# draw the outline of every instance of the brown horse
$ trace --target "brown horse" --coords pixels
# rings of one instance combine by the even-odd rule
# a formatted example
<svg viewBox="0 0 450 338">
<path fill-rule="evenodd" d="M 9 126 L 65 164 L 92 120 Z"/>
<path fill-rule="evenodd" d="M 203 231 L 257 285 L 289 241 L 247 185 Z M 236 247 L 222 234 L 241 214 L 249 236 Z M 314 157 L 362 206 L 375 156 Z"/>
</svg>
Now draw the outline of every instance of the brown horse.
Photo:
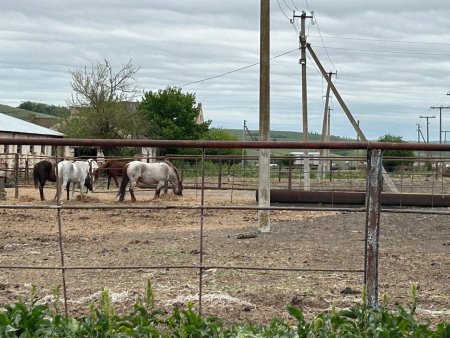
<svg viewBox="0 0 450 338">
<path fill-rule="evenodd" d="M 56 182 L 55 165 L 49 161 L 44 160 L 35 164 L 33 168 L 33 175 L 35 188 L 39 188 L 40 198 L 43 202 L 45 199 L 43 191 L 46 181 L 48 180 L 52 182 Z"/>
<path fill-rule="evenodd" d="M 116 187 L 119 187 L 117 177 L 122 177 L 123 175 L 124 167 L 125 169 L 127 163 L 125 162 L 113 161 L 107 161 L 107 162 L 94 171 L 94 177 L 96 181 L 101 173 L 105 172 L 108 177 L 107 188 L 108 190 L 110 187 L 111 178 L 113 178 L 116 184 Z"/>
</svg>

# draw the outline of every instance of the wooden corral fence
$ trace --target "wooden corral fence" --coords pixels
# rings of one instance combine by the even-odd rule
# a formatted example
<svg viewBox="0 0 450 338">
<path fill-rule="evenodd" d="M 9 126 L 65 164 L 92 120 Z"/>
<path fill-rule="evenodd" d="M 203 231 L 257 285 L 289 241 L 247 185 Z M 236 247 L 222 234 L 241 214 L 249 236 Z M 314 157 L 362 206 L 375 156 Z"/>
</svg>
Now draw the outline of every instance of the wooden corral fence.
<svg viewBox="0 0 450 338">
<path fill-rule="evenodd" d="M 0 209 L 48 209 L 55 210 L 59 236 L 60 264 L 51 266 L 41 266 L 27 265 L 17 266 L 5 265 L 0 262 L 0 269 L 38 269 L 57 270 L 61 272 L 63 294 L 66 316 L 68 313 L 66 275 L 67 271 L 84 269 L 88 270 L 111 269 L 123 270 L 154 269 L 190 269 L 198 271 L 198 292 L 199 312 L 202 312 L 202 292 L 204 285 L 203 277 L 206 270 L 214 268 L 219 269 L 282 271 L 320 271 L 340 273 L 363 273 L 365 285 L 367 289 L 367 300 L 370 305 L 378 306 L 378 258 L 380 219 L 380 196 L 382 188 L 382 151 L 386 149 L 397 150 L 450 151 L 450 145 L 414 144 L 403 143 L 399 144 L 371 142 L 284 142 L 258 141 L 254 142 L 244 141 L 176 141 L 152 140 L 96 140 L 60 139 L 4 138 L 0 142 L 4 144 L 27 145 L 35 145 L 48 144 L 58 147 L 62 146 L 157 147 L 170 147 L 199 148 L 203 150 L 201 161 L 201 201 L 200 205 L 178 206 L 150 206 L 146 207 L 129 205 L 118 206 L 114 205 L 109 206 L 83 205 L 62 205 L 59 199 L 52 205 L 33 204 L 29 205 L 10 205 L 0 204 Z M 203 264 L 204 253 L 203 249 L 204 231 L 203 217 L 204 211 L 210 209 L 241 210 L 334 210 L 329 208 L 299 207 L 267 207 L 263 208 L 247 206 L 209 206 L 205 204 L 204 197 L 205 184 L 204 166 L 206 157 L 204 151 L 208 148 L 300 149 L 358 149 L 367 151 L 367 168 L 364 210 L 366 214 L 365 223 L 365 249 L 364 270 L 356 269 L 317 269 L 273 267 L 213 266 Z M 65 257 L 61 213 L 62 209 L 189 209 L 200 210 L 199 247 L 198 264 L 182 266 L 167 265 L 149 266 L 144 265 L 128 266 L 117 266 L 113 264 L 106 266 L 70 266 L 65 264 Z M 361 209 L 353 208 L 348 211 L 361 211 Z M 59 161 L 56 155 L 55 162 Z"/>
</svg>

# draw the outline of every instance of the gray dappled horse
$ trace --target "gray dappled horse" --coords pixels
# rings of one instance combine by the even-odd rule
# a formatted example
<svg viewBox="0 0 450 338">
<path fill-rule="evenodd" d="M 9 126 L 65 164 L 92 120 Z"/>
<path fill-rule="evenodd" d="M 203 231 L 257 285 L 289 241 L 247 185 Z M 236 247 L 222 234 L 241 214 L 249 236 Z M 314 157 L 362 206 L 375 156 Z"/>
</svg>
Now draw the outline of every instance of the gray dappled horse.
<svg viewBox="0 0 450 338">
<path fill-rule="evenodd" d="M 159 197 L 161 189 L 164 185 L 166 181 L 170 182 L 172 186 L 174 194 L 182 196 L 183 185 L 177 170 L 170 162 L 166 161 L 154 163 L 146 163 L 138 161 L 132 161 L 126 165 L 123 173 L 123 177 L 118 195 L 120 195 L 119 201 L 124 201 L 126 186 L 130 183 L 129 191 L 131 196 L 132 202 L 137 202 L 134 193 L 134 188 L 138 181 L 144 184 L 157 184 L 155 192 L 155 197 Z"/>
</svg>

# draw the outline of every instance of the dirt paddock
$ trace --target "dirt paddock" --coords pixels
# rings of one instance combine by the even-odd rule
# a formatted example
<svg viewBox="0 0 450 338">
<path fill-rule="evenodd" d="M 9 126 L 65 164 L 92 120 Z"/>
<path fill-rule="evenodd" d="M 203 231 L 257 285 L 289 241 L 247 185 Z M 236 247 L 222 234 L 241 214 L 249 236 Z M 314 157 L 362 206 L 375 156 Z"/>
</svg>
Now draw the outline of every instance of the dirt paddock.
<svg viewBox="0 0 450 338">
<path fill-rule="evenodd" d="M 169 310 L 174 306 L 184 306 L 190 301 L 197 307 L 199 284 L 198 269 L 185 268 L 199 263 L 200 210 L 187 209 L 151 210 L 125 210 L 116 208 L 107 210 L 61 210 L 61 223 L 65 265 L 75 267 L 175 266 L 171 268 L 106 269 L 79 269 L 66 271 L 67 292 L 69 313 L 75 315 L 87 311 L 90 303 L 97 298 L 102 287 L 109 289 L 118 312 L 128 310 L 138 296 L 143 294 L 148 280 L 153 284 L 157 305 Z M 364 270 L 364 233 L 365 213 L 326 211 L 272 211 L 271 216 L 272 231 L 268 234 L 257 234 L 257 213 L 251 210 L 205 210 L 204 217 L 203 265 L 253 267 Z M 204 271 L 202 288 L 203 310 L 206 315 L 218 315 L 227 320 L 263 322 L 274 316 L 287 318 L 286 304 L 294 304 L 302 308 L 308 317 L 335 306 L 339 309 L 360 301 L 363 282 L 363 272 L 268 271 L 214 268 Z M 450 319 L 450 236 L 449 215 L 382 213 L 381 222 L 379 294 L 387 294 L 388 303 L 393 307 L 397 304 L 407 306 L 410 283 L 417 283 L 419 291 L 418 317 L 428 318 L 435 322 Z M 58 237 L 57 209 L 4 209 L 0 208 L 0 266 L 59 266 L 61 262 Z M 63 283 L 61 270 L 2 268 L 0 272 L 0 304 L 7 304 L 20 298 L 25 299 L 29 296 L 32 283 L 37 286 L 38 295 L 45 301 L 50 301 L 55 289 Z M 125 205 L 200 205 L 200 191 L 187 190 L 181 198 L 170 193 L 154 201 L 152 191 L 136 191 L 137 203 L 132 204 L 127 193 Z M 254 191 L 215 191 L 205 191 L 205 205 L 256 206 Z M 14 199 L 14 191 L 8 188 L 6 199 L 0 205 L 52 205 L 53 201 L 40 202 L 38 192 L 31 188 L 21 188 L 19 199 Z M 115 191 L 107 192 L 102 190 L 88 196 L 87 200 L 64 202 L 64 206 L 79 205 L 124 205 L 116 200 Z M 47 198 L 53 197 L 54 191 L 46 191 Z"/>
</svg>

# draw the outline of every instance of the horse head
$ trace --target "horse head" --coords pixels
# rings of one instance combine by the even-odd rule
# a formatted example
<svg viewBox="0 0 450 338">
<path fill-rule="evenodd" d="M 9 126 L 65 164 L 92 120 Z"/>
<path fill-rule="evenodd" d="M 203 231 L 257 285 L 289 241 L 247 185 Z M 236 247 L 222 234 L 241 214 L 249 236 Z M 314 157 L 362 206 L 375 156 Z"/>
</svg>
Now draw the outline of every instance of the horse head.
<svg viewBox="0 0 450 338">
<path fill-rule="evenodd" d="M 92 192 L 93 192 L 93 186 L 92 182 L 93 184 L 92 178 L 90 172 L 86 177 L 85 179 L 84 186 L 86 186 L 86 188 Z"/>
<path fill-rule="evenodd" d="M 99 177 L 99 169 L 95 169 L 93 173 L 93 178 L 92 180 L 95 184 L 95 181 L 97 181 Z"/>
<path fill-rule="evenodd" d="M 180 180 L 178 184 L 174 186 L 174 194 L 179 196 L 183 196 L 182 191 L 183 191 L 183 187 L 182 180 Z"/>
</svg>

